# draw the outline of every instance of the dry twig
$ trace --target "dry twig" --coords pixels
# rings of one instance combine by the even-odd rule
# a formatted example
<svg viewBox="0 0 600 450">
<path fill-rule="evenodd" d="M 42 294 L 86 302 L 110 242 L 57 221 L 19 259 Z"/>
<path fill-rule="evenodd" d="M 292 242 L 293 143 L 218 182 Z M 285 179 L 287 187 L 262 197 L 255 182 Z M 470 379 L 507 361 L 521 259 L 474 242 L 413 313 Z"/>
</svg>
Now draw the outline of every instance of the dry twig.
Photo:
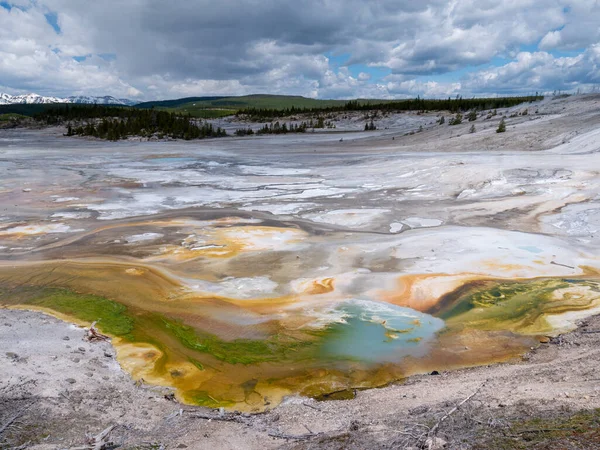
<svg viewBox="0 0 600 450">
<path fill-rule="evenodd" d="M 268 434 L 271 437 L 280 439 L 291 440 L 304 440 L 312 438 L 321 435 L 321 433 L 310 433 L 298 435 L 293 435 L 281 433 L 272 432 Z"/>
<path fill-rule="evenodd" d="M 8 427 L 9 427 L 17 420 L 22 416 L 31 405 L 31 403 L 20 410 L 3 425 L 0 428 L 0 434 L 1 436 Z"/>
<path fill-rule="evenodd" d="M 479 386 L 476 390 L 467 397 L 461 401 L 447 413 L 443 416 L 438 421 L 429 431 L 427 435 L 429 436 L 433 436 L 442 423 L 458 410 L 460 407 L 470 400 L 484 387 L 487 382 L 487 380 Z"/>
</svg>

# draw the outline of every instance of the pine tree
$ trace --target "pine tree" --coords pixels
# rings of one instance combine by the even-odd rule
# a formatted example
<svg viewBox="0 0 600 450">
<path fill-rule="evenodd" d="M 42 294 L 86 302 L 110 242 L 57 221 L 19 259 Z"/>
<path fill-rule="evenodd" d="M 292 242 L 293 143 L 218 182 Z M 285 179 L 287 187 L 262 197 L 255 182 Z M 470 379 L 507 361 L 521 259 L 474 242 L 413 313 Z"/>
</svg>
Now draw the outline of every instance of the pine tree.
<svg viewBox="0 0 600 450">
<path fill-rule="evenodd" d="M 502 133 L 506 131 L 506 125 L 505 120 L 503 117 L 500 122 L 497 130 L 495 131 L 498 133 Z"/>
<path fill-rule="evenodd" d="M 460 125 L 462 122 L 463 117 L 461 113 L 457 113 L 455 117 L 449 121 L 449 125 Z"/>
<path fill-rule="evenodd" d="M 471 134 L 476 132 L 475 124 L 471 124 L 473 125 L 470 128 L 469 133 L 471 133 Z"/>
<path fill-rule="evenodd" d="M 477 112 L 475 110 L 471 110 L 467 116 L 468 120 L 471 122 L 476 120 L 477 118 Z"/>
</svg>

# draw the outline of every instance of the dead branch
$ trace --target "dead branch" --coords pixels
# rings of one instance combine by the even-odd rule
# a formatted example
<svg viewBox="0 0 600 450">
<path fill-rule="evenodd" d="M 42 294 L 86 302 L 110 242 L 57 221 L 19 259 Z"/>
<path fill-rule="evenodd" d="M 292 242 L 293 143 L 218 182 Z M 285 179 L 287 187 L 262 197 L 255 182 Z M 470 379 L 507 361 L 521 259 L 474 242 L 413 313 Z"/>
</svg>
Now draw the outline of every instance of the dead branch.
<svg viewBox="0 0 600 450">
<path fill-rule="evenodd" d="M 91 325 L 85 337 L 86 340 L 91 342 L 104 341 L 108 341 L 109 337 L 98 332 L 95 326 L 97 322 L 95 320 Z"/>
<path fill-rule="evenodd" d="M 94 436 L 86 436 L 86 445 L 84 446 L 71 448 L 70 450 L 103 450 L 112 445 L 112 443 L 108 442 L 108 438 L 113 429 L 117 426 L 115 425 L 111 425 L 96 435 Z"/>
<path fill-rule="evenodd" d="M 310 403 L 303 402 L 302 405 L 315 410 L 322 412 L 322 409 L 319 408 L 309 404 Z"/>
<path fill-rule="evenodd" d="M 188 417 L 209 420 L 222 421 L 231 422 L 235 422 L 244 424 L 248 424 L 248 419 L 242 416 L 234 414 L 216 415 L 205 414 L 199 413 L 189 414 Z"/>
<path fill-rule="evenodd" d="M 470 400 L 484 387 L 488 380 L 487 380 L 479 386 L 476 390 L 464 399 L 462 400 L 439 420 L 429 431 L 426 436 L 431 436 L 435 434 L 435 433 L 442 423 L 457 411 L 463 405 Z"/>
<path fill-rule="evenodd" d="M 310 433 L 298 435 L 293 435 L 275 432 L 270 432 L 272 433 L 268 433 L 268 436 L 275 438 L 289 440 L 304 440 L 312 438 L 318 436 L 322 435 L 322 433 Z"/>
<path fill-rule="evenodd" d="M 564 264 L 558 263 L 554 261 L 551 261 L 550 264 L 567 268 L 571 269 L 575 269 L 575 267 L 566 265 Z"/>
<path fill-rule="evenodd" d="M 24 414 L 31 405 L 31 403 L 20 410 L 3 425 L 0 428 L 0 434 L 1 436 L 8 427 L 9 427 Z"/>
<path fill-rule="evenodd" d="M 1 428 L 0 426 L 0 435 L 11 425 L 24 414 L 23 410 L 21 411 L 20 411 L 15 415 L 8 420 Z"/>
</svg>

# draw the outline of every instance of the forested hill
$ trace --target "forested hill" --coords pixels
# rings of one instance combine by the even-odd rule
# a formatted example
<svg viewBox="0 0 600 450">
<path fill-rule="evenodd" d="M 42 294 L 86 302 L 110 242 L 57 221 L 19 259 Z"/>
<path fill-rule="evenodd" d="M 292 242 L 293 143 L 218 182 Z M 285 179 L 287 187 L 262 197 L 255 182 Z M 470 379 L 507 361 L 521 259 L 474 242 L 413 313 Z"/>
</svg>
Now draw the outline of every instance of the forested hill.
<svg viewBox="0 0 600 450">
<path fill-rule="evenodd" d="M 150 109 L 139 109 L 98 105 L 88 106 L 75 106 L 65 105 L 45 110 L 34 115 L 35 119 L 48 125 L 65 125 L 67 129 L 66 136 L 91 136 L 103 139 L 115 140 L 124 139 L 131 136 L 183 139 L 187 140 L 226 136 L 226 132 L 222 129 L 214 126 L 210 123 L 199 121 L 191 117 L 169 112 Z"/>
<path fill-rule="evenodd" d="M 452 113 L 472 111 L 490 110 L 515 106 L 521 104 L 542 100 L 544 96 L 534 95 L 536 96 L 514 97 L 479 98 L 464 98 L 460 97 L 444 99 L 422 99 L 418 97 L 414 99 L 380 101 L 379 103 L 373 100 L 352 100 L 336 105 L 313 107 L 299 107 L 293 106 L 286 108 L 271 108 L 249 107 L 239 110 L 236 115 L 242 115 L 257 120 L 279 117 L 287 117 L 299 114 L 331 113 L 340 112 L 379 110 L 394 113 L 417 111 L 425 112 L 438 111 L 448 111 Z"/>
<path fill-rule="evenodd" d="M 298 114 L 317 114 L 333 112 L 373 110 L 377 109 L 392 112 L 417 111 L 449 111 L 453 113 L 473 110 L 496 109 L 539 100 L 544 98 L 536 94 L 531 96 L 514 97 L 468 98 L 459 97 L 443 99 L 424 99 L 420 98 L 396 100 L 372 99 L 338 100 L 315 99 L 298 96 L 268 95 L 252 95 L 232 97 L 195 97 L 164 101 L 150 102 L 139 104 L 135 108 L 154 108 L 204 118 L 214 118 L 233 115 L 245 115 L 255 120 L 289 117 Z"/>
</svg>

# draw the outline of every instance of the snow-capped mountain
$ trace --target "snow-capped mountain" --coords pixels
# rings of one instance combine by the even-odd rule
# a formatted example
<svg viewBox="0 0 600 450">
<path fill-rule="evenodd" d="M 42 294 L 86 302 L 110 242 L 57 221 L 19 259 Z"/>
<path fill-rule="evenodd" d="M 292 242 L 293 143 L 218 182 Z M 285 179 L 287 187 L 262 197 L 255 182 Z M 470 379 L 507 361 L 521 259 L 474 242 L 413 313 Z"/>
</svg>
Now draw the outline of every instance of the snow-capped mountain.
<svg viewBox="0 0 600 450">
<path fill-rule="evenodd" d="M 60 103 L 64 100 L 57 97 L 44 97 L 34 93 L 22 95 L 12 96 L 8 94 L 0 93 L 0 104 L 33 104 L 56 103 Z"/>
<path fill-rule="evenodd" d="M 117 105 L 130 106 L 137 103 L 127 99 L 120 99 L 110 96 L 95 97 L 91 96 L 72 96 L 65 98 L 40 96 L 40 95 L 34 93 L 14 96 L 0 92 L 0 105 L 21 104 L 40 104 L 63 103 L 86 104 L 94 104 Z"/>
<path fill-rule="evenodd" d="M 131 106 L 137 103 L 128 99 L 118 99 L 114 97 L 110 96 L 95 97 L 89 96 L 71 96 L 65 99 L 67 103 L 88 104 L 105 104 L 118 105 Z"/>
</svg>

